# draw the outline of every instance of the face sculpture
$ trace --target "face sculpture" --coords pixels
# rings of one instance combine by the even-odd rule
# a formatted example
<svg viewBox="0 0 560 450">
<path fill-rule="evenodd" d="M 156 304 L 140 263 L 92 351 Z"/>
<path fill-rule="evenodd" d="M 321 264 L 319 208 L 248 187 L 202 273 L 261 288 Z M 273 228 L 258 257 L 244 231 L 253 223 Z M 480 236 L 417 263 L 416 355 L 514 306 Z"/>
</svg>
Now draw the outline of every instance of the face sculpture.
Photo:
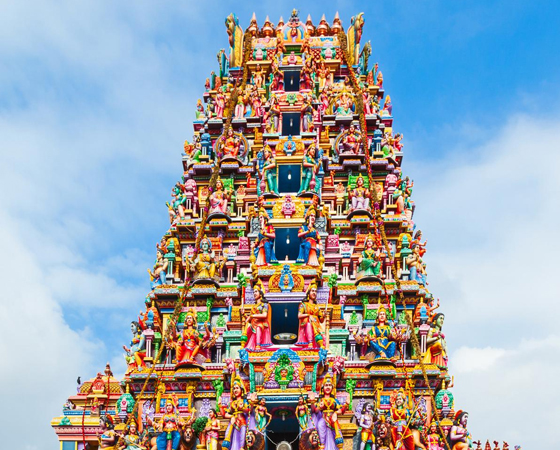
<svg viewBox="0 0 560 450">
<path fill-rule="evenodd" d="M 378 322 L 381 323 L 385 323 L 386 321 L 386 312 L 383 310 L 381 310 L 378 314 Z"/>
</svg>

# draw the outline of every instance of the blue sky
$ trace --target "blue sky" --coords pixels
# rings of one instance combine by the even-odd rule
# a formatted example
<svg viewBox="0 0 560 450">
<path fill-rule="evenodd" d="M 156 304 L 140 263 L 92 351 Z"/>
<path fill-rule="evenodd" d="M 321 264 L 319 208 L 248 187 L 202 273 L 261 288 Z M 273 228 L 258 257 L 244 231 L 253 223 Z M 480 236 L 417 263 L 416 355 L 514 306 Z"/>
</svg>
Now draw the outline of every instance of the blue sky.
<svg viewBox="0 0 560 450">
<path fill-rule="evenodd" d="M 129 340 L 128 322 L 135 317 L 149 288 L 146 270 L 154 260 L 155 244 L 168 227 L 165 202 L 181 171 L 180 156 L 184 139 L 191 139 L 194 107 L 210 71 L 216 69 L 216 52 L 228 45 L 223 19 L 233 10 L 246 27 L 254 10 L 261 24 L 267 14 L 275 24 L 281 14 L 287 20 L 296 2 L 115 2 L 95 1 L 64 1 L 4 2 L 0 19 L 0 149 L 2 153 L 0 211 L 2 266 L 6 281 L 0 302 L 8 320 L 5 336 L 21 336 L 18 346 L 4 339 L 0 349 L 17 370 L 1 371 L 0 382 L 26 391 L 38 407 L 30 411 L 10 393 L 5 400 L 19 404 L 13 413 L 4 410 L 0 416 L 19 437 L 25 430 L 15 417 L 28 414 L 38 433 L 28 437 L 28 449 L 57 448 L 48 423 L 74 388 L 75 376 L 91 377 L 109 360 L 117 371 L 124 368 L 120 347 Z M 364 40 L 372 41 L 372 63 L 378 62 L 394 106 L 395 130 L 405 134 L 405 172 L 415 178 L 416 221 L 429 242 L 427 257 L 430 287 L 442 301 L 459 405 L 471 411 L 471 430 L 476 436 L 509 440 L 534 449 L 553 438 L 540 432 L 560 411 L 546 392 L 535 397 L 527 380 L 556 389 L 544 375 L 560 369 L 548 356 L 560 351 L 560 339 L 554 319 L 560 311 L 554 290 L 545 281 L 555 266 L 559 214 L 554 205 L 560 186 L 556 179 L 559 166 L 560 6 L 555 1 L 510 1 L 477 1 L 307 2 L 299 4 L 300 16 L 318 22 L 323 12 L 330 22 L 338 10 L 346 28 L 352 15 L 365 11 Z M 521 415 L 514 412 L 521 401 L 534 411 L 529 432 L 520 433 Z"/>
</svg>

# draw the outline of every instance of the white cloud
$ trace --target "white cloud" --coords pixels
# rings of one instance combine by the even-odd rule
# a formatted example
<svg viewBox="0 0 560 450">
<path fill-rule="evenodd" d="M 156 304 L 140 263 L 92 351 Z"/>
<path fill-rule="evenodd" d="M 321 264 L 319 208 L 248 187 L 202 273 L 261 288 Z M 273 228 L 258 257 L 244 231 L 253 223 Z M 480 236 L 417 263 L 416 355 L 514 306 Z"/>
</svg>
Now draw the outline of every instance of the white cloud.
<svg viewBox="0 0 560 450">
<path fill-rule="evenodd" d="M 455 375 L 456 407 L 470 411 L 470 430 L 476 438 L 504 440 L 528 448 L 553 447 L 553 436 L 545 430 L 555 429 L 553 418 L 558 417 L 555 375 L 560 369 L 557 359 L 560 338 L 556 331 L 560 308 L 555 283 L 560 244 L 558 238 L 560 212 L 556 206 L 560 187 L 558 172 L 560 165 L 560 121 L 527 116 L 518 116 L 511 119 L 499 132 L 478 134 L 478 141 L 455 153 L 451 148 L 446 157 L 429 165 L 418 162 L 404 170 L 417 179 L 414 198 L 417 205 L 415 220 L 429 242 L 426 258 L 431 291 L 441 299 L 441 309 L 446 315 L 445 331 L 450 352 L 450 369 Z"/>
</svg>

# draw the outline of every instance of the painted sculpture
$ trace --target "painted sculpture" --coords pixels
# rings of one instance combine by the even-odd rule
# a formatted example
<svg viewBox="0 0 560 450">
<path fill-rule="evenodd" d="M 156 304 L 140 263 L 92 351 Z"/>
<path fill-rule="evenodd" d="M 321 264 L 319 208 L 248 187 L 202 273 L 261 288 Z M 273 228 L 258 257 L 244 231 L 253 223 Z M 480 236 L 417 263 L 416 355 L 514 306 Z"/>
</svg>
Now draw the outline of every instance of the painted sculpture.
<svg viewBox="0 0 560 450">
<path fill-rule="evenodd" d="M 243 450 L 245 446 L 245 439 L 248 428 L 249 416 L 251 412 L 251 406 L 246 398 L 246 389 L 242 381 L 238 376 L 234 376 L 231 385 L 231 400 L 229 405 L 221 405 L 222 413 L 224 417 L 230 421 L 226 430 L 225 436 L 222 443 L 222 447 L 231 450 Z"/>
<path fill-rule="evenodd" d="M 369 276 L 380 276 L 381 268 L 381 261 L 380 254 L 379 250 L 375 248 L 375 241 L 373 235 L 369 234 L 367 237 L 364 244 L 364 249 L 361 254 L 359 258 L 359 269 L 362 277 Z"/>
<path fill-rule="evenodd" d="M 270 220 L 268 214 L 264 208 L 259 209 L 259 232 L 255 243 L 255 247 L 254 251 L 256 259 L 256 265 L 259 266 L 270 264 L 278 263 L 274 250 L 274 242 L 276 236 L 274 226 L 270 225 Z"/>
<path fill-rule="evenodd" d="M 390 359 L 395 357 L 397 350 L 397 334 L 395 328 L 389 325 L 387 318 L 387 311 L 385 307 L 381 306 L 377 312 L 376 324 L 371 328 L 367 335 L 367 339 L 372 355 L 373 360 Z"/>
<path fill-rule="evenodd" d="M 216 188 L 214 192 L 212 192 L 209 199 L 210 203 L 210 214 L 223 214 L 228 215 L 228 206 L 229 192 L 224 189 L 224 185 L 223 181 L 219 178 L 216 183 Z"/>
<path fill-rule="evenodd" d="M 356 186 L 351 192 L 350 198 L 351 198 L 351 211 L 360 210 L 370 210 L 370 204 L 369 191 L 364 186 L 364 179 L 361 174 L 356 180 Z"/>
<path fill-rule="evenodd" d="M 191 270 L 193 270 L 195 280 L 202 279 L 214 279 L 219 273 L 221 266 L 218 262 L 215 254 L 213 250 L 211 241 L 205 236 L 200 243 L 200 248 L 191 264 Z"/>
<path fill-rule="evenodd" d="M 242 348 L 253 351 L 260 351 L 267 347 L 272 345 L 271 338 L 271 307 L 267 304 L 264 292 L 264 288 L 261 281 L 254 286 L 253 293 L 255 303 L 251 308 L 248 316 L 246 320 L 245 329 L 241 341 Z"/>
<path fill-rule="evenodd" d="M 274 194 L 279 195 L 278 189 L 277 174 L 277 165 L 276 160 L 270 147 L 266 145 L 263 151 L 262 168 L 259 169 L 260 179 L 260 191 Z M 263 190 L 262 185 L 265 185 Z"/>
<path fill-rule="evenodd" d="M 312 185 L 319 170 L 320 161 L 317 161 L 316 147 L 312 143 L 307 149 L 303 158 L 302 167 L 302 177 L 301 186 L 299 190 L 299 193 L 305 192 L 314 190 Z"/>
<path fill-rule="evenodd" d="M 306 213 L 306 223 L 301 226 L 298 232 L 298 236 L 301 240 L 299 254 L 296 262 L 299 263 L 312 266 L 319 266 L 319 257 L 321 253 L 321 239 L 318 231 L 315 227 L 316 215 L 316 210 L 311 206 Z"/>
<path fill-rule="evenodd" d="M 298 338 L 296 345 L 315 349 L 320 348 L 324 348 L 324 338 L 323 323 L 325 318 L 324 311 L 316 302 L 317 296 L 317 284 L 313 281 L 309 286 L 307 290 L 305 299 L 301 303 L 298 310 L 299 327 Z"/>
<path fill-rule="evenodd" d="M 125 355 L 125 359 L 128 365 L 127 373 L 128 373 L 134 370 L 138 370 L 140 371 L 146 368 L 144 361 L 146 354 L 146 345 L 145 338 L 142 332 L 142 330 L 138 322 L 134 321 L 131 324 L 131 331 L 133 336 L 129 347 L 122 346 L 126 353 Z"/>
<path fill-rule="evenodd" d="M 445 316 L 442 313 L 434 314 L 432 321 L 432 325 L 428 333 L 426 342 L 427 344 L 427 349 L 424 358 L 424 362 L 438 365 L 439 366 L 447 366 L 447 347 L 444 334 L 442 333 L 442 329 Z"/>
</svg>

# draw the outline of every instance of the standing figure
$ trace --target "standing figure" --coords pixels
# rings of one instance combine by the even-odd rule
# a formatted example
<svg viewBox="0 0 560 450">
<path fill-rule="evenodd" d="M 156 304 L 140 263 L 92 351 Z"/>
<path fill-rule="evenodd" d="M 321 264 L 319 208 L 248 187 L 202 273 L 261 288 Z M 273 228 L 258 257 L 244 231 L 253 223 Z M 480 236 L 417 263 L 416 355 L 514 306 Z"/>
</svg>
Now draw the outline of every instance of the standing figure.
<svg viewBox="0 0 560 450">
<path fill-rule="evenodd" d="M 361 272 L 361 276 L 379 276 L 381 271 L 381 262 L 378 250 L 374 248 L 375 243 L 373 237 L 370 233 L 366 239 L 365 243 L 364 248 L 361 255 L 358 260 L 359 262 L 359 269 Z"/>
<path fill-rule="evenodd" d="M 261 180 L 261 184 L 264 183 L 266 187 L 265 191 L 279 195 L 278 189 L 277 178 L 277 164 L 271 149 L 267 143 L 263 151 L 263 164 L 262 169 L 260 169 Z"/>
<path fill-rule="evenodd" d="M 428 450 L 444 450 L 442 439 L 438 432 L 438 428 L 434 419 L 430 426 L 429 431 L 427 437 Z"/>
<path fill-rule="evenodd" d="M 150 274 L 151 288 L 153 289 L 157 286 L 167 284 L 166 280 L 168 264 L 169 264 L 168 260 L 164 258 L 164 253 L 160 250 L 157 251 L 156 261 L 154 265 L 153 270 L 148 269 L 148 273 Z"/>
<path fill-rule="evenodd" d="M 123 450 L 142 450 L 146 448 L 141 444 L 141 438 L 138 433 L 138 429 L 136 421 L 132 420 L 128 426 L 126 435 L 122 438 L 125 446 Z"/>
<path fill-rule="evenodd" d="M 284 72 L 279 69 L 278 62 L 274 59 L 271 65 L 271 78 L 270 91 L 284 91 Z"/>
<path fill-rule="evenodd" d="M 411 415 L 411 411 L 407 406 L 407 396 L 402 388 L 399 390 L 394 392 L 391 399 L 390 417 L 394 427 L 391 428 L 392 442 L 396 447 L 400 441 L 403 450 L 415 450 L 414 438 L 411 430 L 409 426 Z"/>
<path fill-rule="evenodd" d="M 422 259 L 419 254 L 420 247 L 414 245 L 412 248 L 412 252 L 406 259 L 406 263 L 409 270 L 409 279 L 416 281 L 424 285 L 426 284 L 426 276 L 425 267 Z"/>
<path fill-rule="evenodd" d="M 281 113 L 279 105 L 278 100 L 275 95 L 271 95 L 269 102 L 269 108 L 265 115 L 265 128 L 267 133 L 271 134 L 275 134 L 279 132 L 279 128 L 280 118 Z"/>
<path fill-rule="evenodd" d="M 445 317 L 443 313 L 438 313 L 433 317 L 431 327 L 428 333 L 427 340 L 427 348 L 424 357 L 424 363 L 429 363 L 444 367 L 447 367 L 447 348 L 444 334 L 441 332 Z"/>
<path fill-rule="evenodd" d="M 354 124 L 351 124 L 349 129 L 342 141 L 343 147 L 343 152 L 348 153 L 357 154 L 359 153 L 362 137 L 361 133 L 355 129 Z"/>
<path fill-rule="evenodd" d="M 205 111 L 201 99 L 198 99 L 197 101 L 196 110 L 195 114 L 196 120 L 204 120 L 206 117 Z"/>
<path fill-rule="evenodd" d="M 448 434 L 447 439 L 448 443 L 452 450 L 468 450 L 472 441 L 471 437 L 467 430 L 468 412 L 459 410 L 456 414 L 454 424 L 451 428 Z"/>
<path fill-rule="evenodd" d="M 114 423 L 112 417 L 108 415 L 105 415 L 100 418 L 100 423 L 102 431 L 102 435 L 97 432 L 97 437 L 99 442 L 99 446 L 101 449 L 112 450 L 116 449 L 117 439 L 118 441 L 116 434 L 114 430 Z"/>
<path fill-rule="evenodd" d="M 212 250 L 212 245 L 210 240 L 205 236 L 200 243 L 200 247 L 193 262 L 191 260 L 191 270 L 194 271 L 194 279 L 212 279 L 216 276 L 216 271 L 222 267 L 217 263 L 215 254 Z"/>
<path fill-rule="evenodd" d="M 164 409 L 164 415 L 157 421 L 156 426 L 159 432 L 156 442 L 157 442 L 157 450 L 177 450 L 179 447 L 181 436 L 179 430 L 180 426 L 184 424 L 176 408 L 171 399 L 167 399 Z"/>
<path fill-rule="evenodd" d="M 255 243 L 254 253 L 256 258 L 256 265 L 259 266 L 278 263 L 274 251 L 275 231 L 274 227 L 269 222 L 269 217 L 265 209 L 261 208 L 259 211 L 259 233 Z"/>
<path fill-rule="evenodd" d="M 320 161 L 317 161 L 316 150 L 315 144 L 313 142 L 307 149 L 303 158 L 302 167 L 302 177 L 301 186 L 298 193 L 306 192 L 312 190 L 311 184 L 312 184 L 319 169 Z"/>
<path fill-rule="evenodd" d="M 314 420 L 315 426 L 318 432 L 323 450 L 331 450 L 342 449 L 344 441 L 338 419 L 338 413 L 344 413 L 348 408 L 348 404 L 341 405 L 336 398 L 335 391 L 336 382 L 334 376 L 330 374 L 325 375 L 321 389 L 321 395 L 318 401 L 314 401 L 315 399 L 313 394 L 312 406 L 312 410 L 314 414 Z"/>
<path fill-rule="evenodd" d="M 301 110 L 301 130 L 304 132 L 314 132 L 314 125 L 313 121 L 314 113 L 315 112 L 313 107 L 312 98 L 310 95 L 304 94 L 303 99 Z"/>
<path fill-rule="evenodd" d="M 125 358 L 128 365 L 126 375 L 135 370 L 141 371 L 146 368 L 144 360 L 146 356 L 146 342 L 140 326 L 138 322 L 132 321 L 130 328 L 133 336 L 129 348 L 124 345 L 122 346 L 126 353 Z"/>
<path fill-rule="evenodd" d="M 313 266 L 319 266 L 319 259 L 321 252 L 321 239 L 319 233 L 315 227 L 316 213 L 314 206 L 310 206 L 306 214 L 306 223 L 301 226 L 298 231 L 298 236 L 300 239 L 300 248 L 298 257 L 295 263 L 298 263 Z"/>
<path fill-rule="evenodd" d="M 365 210 L 369 210 L 370 197 L 369 190 L 364 187 L 364 179 L 362 175 L 358 175 L 360 176 L 356 180 L 356 184 L 355 188 L 351 192 L 351 209 L 352 211 L 360 209 Z"/>
<path fill-rule="evenodd" d="M 419 257 L 423 257 L 426 252 L 425 248 L 427 244 L 427 239 L 424 243 L 420 242 L 422 241 L 422 231 L 418 230 L 415 234 L 413 239 L 411 243 L 411 247 L 415 245 L 419 247 Z"/>
<path fill-rule="evenodd" d="M 200 350 L 202 337 L 197 328 L 197 316 L 196 311 L 191 307 L 187 312 L 184 321 L 184 326 L 176 342 L 172 343 L 176 350 L 176 357 L 178 365 L 186 363 L 194 363 L 196 357 Z"/>
<path fill-rule="evenodd" d="M 373 353 L 373 360 L 394 358 L 397 350 L 397 335 L 395 329 L 388 324 L 387 319 L 387 310 L 382 306 L 378 309 L 377 316 L 376 325 L 371 328 L 368 334 L 367 339 L 369 343 L 370 349 Z"/>
<path fill-rule="evenodd" d="M 263 347 L 268 347 L 272 345 L 271 338 L 271 309 L 266 300 L 262 281 L 259 280 L 254 287 L 253 292 L 255 302 L 252 306 L 248 317 L 247 318 L 245 328 L 241 340 L 242 348 L 252 351 L 261 351 Z"/>
<path fill-rule="evenodd" d="M 219 89 L 215 97 L 215 114 L 217 118 L 223 118 L 223 116 L 226 104 L 226 101 L 224 93 L 220 90 Z"/>
<path fill-rule="evenodd" d="M 305 299 L 301 303 L 298 310 L 299 327 L 298 334 L 298 340 L 296 345 L 315 349 L 320 348 L 324 348 L 324 333 L 322 325 L 325 319 L 324 310 L 316 303 L 317 293 L 317 285 L 315 281 L 312 281 L 307 290 Z"/>
<path fill-rule="evenodd" d="M 208 420 L 204 430 L 206 446 L 206 450 L 219 450 L 219 444 L 220 422 L 218 419 L 216 410 L 212 408 L 208 414 Z"/>
<path fill-rule="evenodd" d="M 296 407 L 295 413 L 300 427 L 300 433 L 304 432 L 309 428 L 309 424 L 310 414 L 309 408 L 303 396 L 301 395 L 298 400 L 298 404 Z"/>
<path fill-rule="evenodd" d="M 210 208 L 209 214 L 219 213 L 223 214 L 228 215 L 228 205 L 229 191 L 224 190 L 224 184 L 220 177 L 218 178 L 214 192 L 209 196 Z"/>
<path fill-rule="evenodd" d="M 300 74 L 300 90 L 312 90 L 314 82 L 313 81 L 313 76 L 314 70 L 312 58 L 308 57 L 305 62 Z"/>
<path fill-rule="evenodd" d="M 259 89 L 263 88 L 263 87 L 265 80 L 265 71 L 262 69 L 260 64 L 257 64 L 256 68 L 253 73 L 253 82 L 256 88 Z"/>
<path fill-rule="evenodd" d="M 371 450 L 374 444 L 375 438 L 373 431 L 374 425 L 374 418 L 373 407 L 371 403 L 366 403 L 363 407 L 358 423 L 361 429 L 360 436 L 360 445 L 359 450 Z"/>
<path fill-rule="evenodd" d="M 331 80 L 330 79 L 331 77 L 330 70 L 326 65 L 324 60 L 322 59 L 317 70 L 317 74 L 319 81 L 319 90 L 323 90 L 326 86 L 330 85 Z"/>
<path fill-rule="evenodd" d="M 258 400 L 255 393 L 253 402 L 255 425 L 256 430 L 264 434 L 265 431 L 268 424 L 272 418 L 272 415 L 268 411 L 266 407 L 266 401 L 264 397 Z"/>
<path fill-rule="evenodd" d="M 230 420 L 222 444 L 223 447 L 229 450 L 243 450 L 245 447 L 245 437 L 247 432 L 248 420 L 251 409 L 250 405 L 245 397 L 246 391 L 243 382 L 239 377 L 234 375 L 231 385 L 231 402 L 227 405 L 221 405 L 222 414 L 225 418 Z"/>
</svg>

